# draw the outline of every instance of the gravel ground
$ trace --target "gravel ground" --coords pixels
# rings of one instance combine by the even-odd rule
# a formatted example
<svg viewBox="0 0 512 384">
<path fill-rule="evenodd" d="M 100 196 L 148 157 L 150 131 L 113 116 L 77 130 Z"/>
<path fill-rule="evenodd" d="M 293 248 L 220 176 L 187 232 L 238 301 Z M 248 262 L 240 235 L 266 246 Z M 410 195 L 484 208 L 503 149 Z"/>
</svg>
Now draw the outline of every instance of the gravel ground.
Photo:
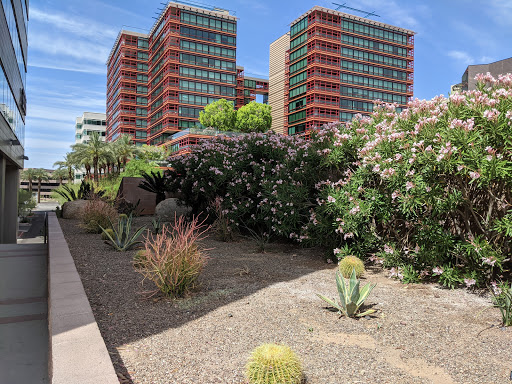
<svg viewBox="0 0 512 384">
<path fill-rule="evenodd" d="M 501 318 L 499 311 L 491 306 L 490 299 L 460 290 L 445 290 L 433 285 L 405 285 L 390 279 L 380 270 L 369 271 L 364 279 L 378 283 L 367 302 L 379 311 L 374 318 L 357 320 L 341 318 L 326 309 L 323 301 L 315 297 L 317 292 L 335 298 L 335 266 L 324 263 L 320 251 L 313 249 L 302 249 L 291 245 L 271 244 L 267 253 L 257 253 L 255 243 L 245 239 L 234 243 L 225 243 L 210 239 L 203 240 L 211 259 L 201 278 L 199 288 L 187 298 L 173 301 L 159 297 L 148 299 L 142 292 L 153 288 L 149 283 L 141 284 L 141 276 L 133 270 L 131 259 L 135 251 L 123 253 L 114 251 L 100 240 L 100 235 L 82 233 L 76 220 L 60 220 L 61 224 L 100 329 L 110 353 L 121 383 L 182 384 L 203 384 L 244 383 L 244 368 L 250 351 L 261 343 L 274 342 L 287 344 L 298 354 L 303 364 L 307 384 L 372 383 L 509 384 L 512 367 L 512 330 L 498 327 Z M 149 218 L 136 218 L 136 224 L 149 222 Z"/>
</svg>

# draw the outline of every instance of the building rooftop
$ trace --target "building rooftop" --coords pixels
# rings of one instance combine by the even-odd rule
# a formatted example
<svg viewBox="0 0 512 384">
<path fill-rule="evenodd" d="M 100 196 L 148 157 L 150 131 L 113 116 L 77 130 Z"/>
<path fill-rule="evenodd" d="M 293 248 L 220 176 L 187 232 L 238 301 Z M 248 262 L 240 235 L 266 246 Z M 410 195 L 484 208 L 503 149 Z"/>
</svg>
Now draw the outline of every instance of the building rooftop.
<svg viewBox="0 0 512 384">
<path fill-rule="evenodd" d="M 417 33 L 413 31 L 388 24 L 365 18 L 353 15 L 338 11 L 323 7 L 315 6 L 309 10 L 290 23 L 292 26 L 306 16 L 315 11 L 320 11 L 331 14 L 358 21 L 380 27 L 409 34 L 415 35 Z"/>
<path fill-rule="evenodd" d="M 189 3 L 184 1 L 183 4 L 176 2 L 168 2 L 167 4 L 154 24 L 150 31 L 150 36 L 156 28 L 160 23 L 169 7 L 173 7 L 194 12 L 226 19 L 232 21 L 237 21 L 237 17 L 230 15 L 229 11 L 224 9 L 213 7 L 208 7 L 212 9 L 203 8 L 199 5 L 193 7 L 192 2 Z"/>
<path fill-rule="evenodd" d="M 505 59 L 494 61 L 495 62 L 486 63 L 476 64 L 468 65 L 468 67 L 466 68 L 477 66 L 485 65 L 489 65 L 499 63 L 501 62 L 512 61 L 512 57 L 510 58 Z"/>
<path fill-rule="evenodd" d="M 118 35 L 114 43 L 106 63 L 107 65 L 111 58 L 118 44 L 120 39 L 123 34 L 130 35 L 138 37 L 149 38 L 149 35 L 144 33 L 137 32 L 126 30 L 121 30 L 118 34 Z"/>
</svg>

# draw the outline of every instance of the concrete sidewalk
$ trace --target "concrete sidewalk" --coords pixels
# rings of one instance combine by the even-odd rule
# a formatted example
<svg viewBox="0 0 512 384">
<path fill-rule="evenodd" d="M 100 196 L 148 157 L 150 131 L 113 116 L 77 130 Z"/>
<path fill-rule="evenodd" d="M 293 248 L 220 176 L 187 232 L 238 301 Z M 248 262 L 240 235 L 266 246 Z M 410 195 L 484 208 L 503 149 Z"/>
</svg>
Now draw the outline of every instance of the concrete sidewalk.
<svg viewBox="0 0 512 384">
<path fill-rule="evenodd" d="M 48 383 L 48 349 L 47 296 L 47 244 L 0 244 L 0 384 Z"/>
<path fill-rule="evenodd" d="M 49 334 L 48 327 L 48 247 L 44 242 L 44 224 L 45 212 L 54 209 L 54 204 L 42 203 L 36 207 L 30 226 L 21 239 L 18 239 L 18 244 L 0 244 L 0 384 L 9 384 L 48 383 Z"/>
</svg>

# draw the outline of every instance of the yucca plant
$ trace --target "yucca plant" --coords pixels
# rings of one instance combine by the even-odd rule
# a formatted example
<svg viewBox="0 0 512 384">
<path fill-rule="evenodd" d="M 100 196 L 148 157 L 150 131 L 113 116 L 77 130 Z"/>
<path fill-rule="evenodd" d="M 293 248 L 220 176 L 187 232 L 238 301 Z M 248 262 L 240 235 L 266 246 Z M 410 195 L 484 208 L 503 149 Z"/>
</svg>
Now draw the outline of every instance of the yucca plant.
<svg viewBox="0 0 512 384">
<path fill-rule="evenodd" d="M 302 382 L 303 376 L 301 364 L 294 352 L 288 346 L 273 344 L 263 344 L 255 349 L 252 353 L 246 368 L 246 375 L 250 384 L 298 384 Z"/>
<path fill-rule="evenodd" d="M 360 317 L 368 315 L 376 311 L 371 309 L 362 313 L 358 313 L 359 309 L 376 285 L 376 284 L 367 283 L 360 291 L 360 282 L 357 278 L 355 269 L 353 268 L 348 287 L 345 285 L 345 281 L 340 273 L 336 271 L 336 278 L 337 288 L 339 295 L 340 301 L 339 305 L 335 300 L 332 300 L 322 295 L 318 294 L 316 295 L 319 297 L 330 305 L 338 310 L 340 314 L 349 317 Z"/>
<path fill-rule="evenodd" d="M 121 214 L 118 219 L 117 228 L 111 223 L 113 235 L 111 233 L 108 229 L 102 228 L 103 233 L 107 239 L 107 243 L 114 247 L 118 251 L 125 251 L 138 244 L 142 242 L 137 240 L 145 229 L 145 226 L 139 227 L 132 235 L 131 231 L 132 219 L 132 215 L 128 216 L 124 214 Z"/>
</svg>

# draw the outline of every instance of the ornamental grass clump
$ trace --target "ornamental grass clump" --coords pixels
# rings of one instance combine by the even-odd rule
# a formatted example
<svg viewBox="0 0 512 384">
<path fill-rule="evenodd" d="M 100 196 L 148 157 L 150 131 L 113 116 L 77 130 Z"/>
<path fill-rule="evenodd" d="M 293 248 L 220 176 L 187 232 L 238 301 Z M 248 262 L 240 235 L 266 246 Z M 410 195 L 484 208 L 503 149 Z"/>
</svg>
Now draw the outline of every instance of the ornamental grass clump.
<svg viewBox="0 0 512 384">
<path fill-rule="evenodd" d="M 255 349 L 252 353 L 246 368 L 246 375 L 250 384 L 298 384 L 302 382 L 303 376 L 301 364 L 295 353 L 288 346 L 272 344 L 263 344 Z"/>
<path fill-rule="evenodd" d="M 350 278 L 353 270 L 355 271 L 357 279 L 364 274 L 365 270 L 364 264 L 361 259 L 353 255 L 349 255 L 340 260 L 339 265 L 339 270 L 344 278 Z"/>
<path fill-rule="evenodd" d="M 88 201 L 80 215 L 81 222 L 81 226 L 86 232 L 93 233 L 102 233 L 102 228 L 111 228 L 111 221 L 117 216 L 117 212 L 112 206 L 100 199 L 96 199 Z"/>
<path fill-rule="evenodd" d="M 165 225 L 160 233 L 155 235 L 149 233 L 144 243 L 144 252 L 138 252 L 134 268 L 147 279 L 153 282 L 157 289 L 151 293 L 160 292 L 169 297 L 178 297 L 182 296 L 195 286 L 197 279 L 207 262 L 206 250 L 198 242 L 205 237 L 205 232 L 210 228 L 196 218 L 187 223 L 183 216 L 176 218 L 174 224 Z"/>
</svg>

